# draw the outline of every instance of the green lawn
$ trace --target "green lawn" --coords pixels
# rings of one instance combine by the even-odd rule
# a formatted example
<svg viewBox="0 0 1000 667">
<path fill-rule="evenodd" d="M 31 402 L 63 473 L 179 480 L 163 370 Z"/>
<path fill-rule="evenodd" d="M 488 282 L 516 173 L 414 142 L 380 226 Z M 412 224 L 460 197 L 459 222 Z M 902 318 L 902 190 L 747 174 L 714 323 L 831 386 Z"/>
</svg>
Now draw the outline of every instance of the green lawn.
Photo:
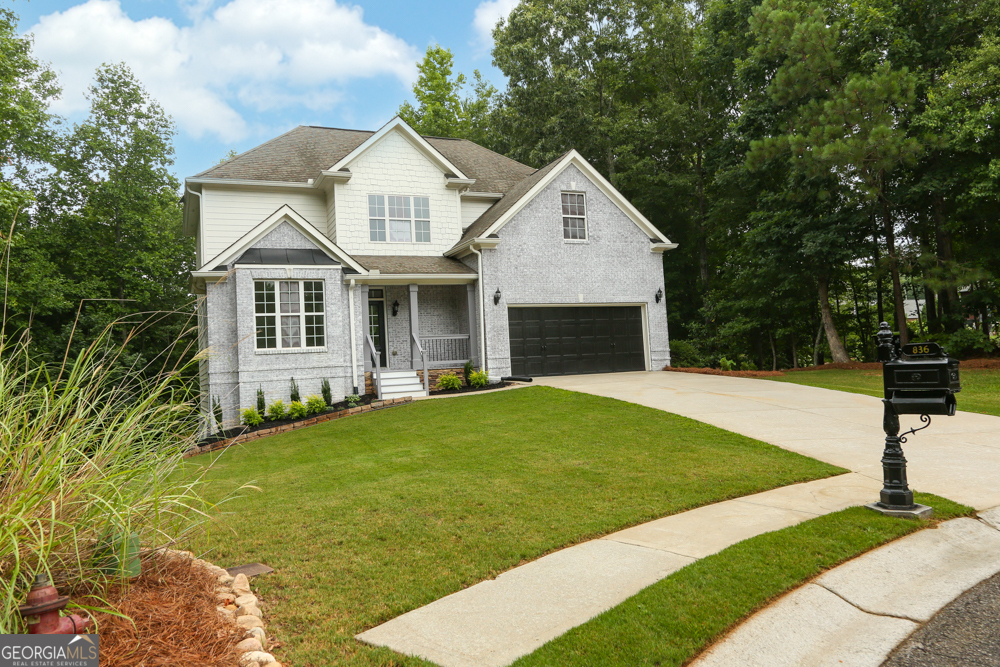
<svg viewBox="0 0 1000 667">
<path fill-rule="evenodd" d="M 926 522 L 889 518 L 859 506 L 749 539 L 688 565 L 610 610 L 577 627 L 514 663 L 515 667 L 592 667 L 681 666 L 733 626 L 787 591 L 830 568 L 875 547 L 926 526 Z M 928 494 L 916 494 L 918 502 L 935 507 L 935 521 L 971 514 L 974 510 Z"/>
<path fill-rule="evenodd" d="M 765 378 L 774 381 L 787 382 L 883 397 L 882 374 L 880 370 L 854 370 L 834 369 L 832 370 L 802 371 L 789 372 L 782 376 Z M 1000 369 L 960 369 L 962 390 L 957 396 L 959 410 L 1000 416 Z"/>
<path fill-rule="evenodd" d="M 658 517 L 717 501 L 844 472 L 838 468 L 686 418 L 619 401 L 544 387 L 427 401 L 335 421 L 257 441 L 224 453 L 208 475 L 210 493 L 221 496 L 252 480 L 260 489 L 225 505 L 227 512 L 213 531 L 193 547 L 221 566 L 263 561 L 277 571 L 254 582 L 264 601 L 268 628 L 284 645 L 275 655 L 297 667 L 336 665 L 416 665 L 422 662 L 358 643 L 354 634 L 554 550 Z M 192 468 L 209 464 L 209 455 L 189 460 Z"/>
</svg>

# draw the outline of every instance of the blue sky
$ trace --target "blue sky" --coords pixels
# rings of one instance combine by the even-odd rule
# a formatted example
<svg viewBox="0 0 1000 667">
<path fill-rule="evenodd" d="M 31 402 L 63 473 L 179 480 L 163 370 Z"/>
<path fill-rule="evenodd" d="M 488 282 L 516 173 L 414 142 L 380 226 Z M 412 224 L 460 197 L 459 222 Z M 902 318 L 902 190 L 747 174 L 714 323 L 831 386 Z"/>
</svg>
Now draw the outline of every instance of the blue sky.
<svg viewBox="0 0 1000 667">
<path fill-rule="evenodd" d="M 475 68 L 502 89 L 503 75 L 491 65 L 489 29 L 518 0 L 483 0 L 461 3 L 419 1 L 275 0 L 15 0 L 7 5 L 20 15 L 20 30 L 34 34 L 36 55 L 58 72 L 64 93 L 52 110 L 74 122 L 86 117 L 87 103 L 82 95 L 91 82 L 94 69 L 103 62 L 126 62 L 177 123 L 175 174 L 183 179 L 215 164 L 230 150 L 244 151 L 300 124 L 376 130 L 393 116 L 402 100 L 412 98 L 411 88 L 417 74 L 415 64 L 429 44 L 439 43 L 455 52 L 456 70 L 470 75 Z"/>
</svg>

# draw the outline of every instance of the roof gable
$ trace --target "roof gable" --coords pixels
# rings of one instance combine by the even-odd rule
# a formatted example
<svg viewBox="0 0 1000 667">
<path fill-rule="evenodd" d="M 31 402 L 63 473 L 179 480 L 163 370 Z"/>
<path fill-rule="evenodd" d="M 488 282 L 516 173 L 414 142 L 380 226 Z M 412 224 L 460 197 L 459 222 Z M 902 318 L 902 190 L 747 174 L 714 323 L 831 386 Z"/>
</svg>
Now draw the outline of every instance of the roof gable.
<svg viewBox="0 0 1000 667">
<path fill-rule="evenodd" d="M 404 121 L 397 116 L 375 133 L 330 167 L 327 171 L 335 171 L 348 169 L 352 163 L 392 133 L 398 133 L 410 142 L 416 149 L 422 153 L 446 175 L 463 179 L 471 178 L 455 165 L 417 133 Z"/>
<path fill-rule="evenodd" d="M 360 273 L 367 273 L 366 269 L 348 254 L 328 239 L 303 217 L 288 205 L 284 205 L 269 216 L 205 264 L 205 266 L 217 266 L 231 264 L 272 231 L 284 223 L 289 224 L 332 258 Z"/>
<path fill-rule="evenodd" d="M 669 245 L 669 240 L 647 219 L 608 181 L 573 148 L 566 153 L 519 182 L 468 228 L 459 241 L 446 255 L 455 254 L 475 239 L 494 235 L 551 182 L 569 166 L 574 165 L 592 182 L 628 217 L 650 238 Z"/>
</svg>

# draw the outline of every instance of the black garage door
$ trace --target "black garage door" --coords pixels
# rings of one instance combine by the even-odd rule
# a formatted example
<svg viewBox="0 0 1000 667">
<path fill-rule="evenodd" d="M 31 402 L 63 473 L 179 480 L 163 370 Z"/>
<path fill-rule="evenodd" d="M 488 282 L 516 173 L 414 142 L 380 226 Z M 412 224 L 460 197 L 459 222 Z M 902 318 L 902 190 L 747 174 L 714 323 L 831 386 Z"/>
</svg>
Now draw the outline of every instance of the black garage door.
<svg viewBox="0 0 1000 667">
<path fill-rule="evenodd" d="M 543 376 L 646 370 L 640 306 L 611 307 L 597 306 L 573 306 L 569 307 L 510 307 L 508 311 L 512 375 Z"/>
</svg>

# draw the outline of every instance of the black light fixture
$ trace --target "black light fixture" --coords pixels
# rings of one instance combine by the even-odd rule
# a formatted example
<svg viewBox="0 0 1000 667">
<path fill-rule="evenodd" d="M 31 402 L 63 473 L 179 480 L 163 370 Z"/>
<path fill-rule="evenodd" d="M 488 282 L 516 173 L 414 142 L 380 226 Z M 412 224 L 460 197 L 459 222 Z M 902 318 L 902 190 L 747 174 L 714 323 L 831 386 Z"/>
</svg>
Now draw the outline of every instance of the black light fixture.
<svg viewBox="0 0 1000 667">
<path fill-rule="evenodd" d="M 655 295 L 655 299 L 656 303 L 658 303 L 662 300 L 663 296 L 663 292 L 662 288 L 659 288 L 656 293 Z"/>
<path fill-rule="evenodd" d="M 392 311 L 391 311 L 393 316 L 397 316 L 398 314 L 399 308 L 399 304 L 398 300 L 397 300 L 393 302 L 392 307 Z"/>
<path fill-rule="evenodd" d="M 499 286 L 493 297 L 494 303 L 496 305 L 498 305 L 501 298 L 501 292 L 499 288 Z"/>
</svg>

